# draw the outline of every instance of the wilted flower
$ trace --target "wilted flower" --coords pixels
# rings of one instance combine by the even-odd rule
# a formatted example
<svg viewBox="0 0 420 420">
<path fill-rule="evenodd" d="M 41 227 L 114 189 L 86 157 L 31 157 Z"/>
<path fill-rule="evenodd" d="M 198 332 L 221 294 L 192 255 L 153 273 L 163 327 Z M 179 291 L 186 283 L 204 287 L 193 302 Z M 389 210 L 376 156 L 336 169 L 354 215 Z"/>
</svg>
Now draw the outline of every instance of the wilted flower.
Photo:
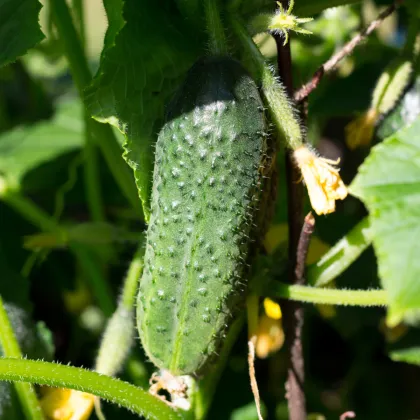
<svg viewBox="0 0 420 420">
<path fill-rule="evenodd" d="M 40 402 L 44 415 L 51 420 L 86 420 L 89 418 L 94 406 L 95 396 L 91 394 L 70 389 L 56 388 L 50 388 Z"/>
<path fill-rule="evenodd" d="M 340 177 L 339 171 L 335 166 L 339 162 L 319 157 L 306 146 L 301 146 L 294 151 L 294 157 L 302 173 L 303 178 L 307 188 L 312 207 L 318 215 L 327 214 L 335 211 L 335 201 L 339 199 L 344 199 L 348 193 L 347 189 Z"/>
</svg>

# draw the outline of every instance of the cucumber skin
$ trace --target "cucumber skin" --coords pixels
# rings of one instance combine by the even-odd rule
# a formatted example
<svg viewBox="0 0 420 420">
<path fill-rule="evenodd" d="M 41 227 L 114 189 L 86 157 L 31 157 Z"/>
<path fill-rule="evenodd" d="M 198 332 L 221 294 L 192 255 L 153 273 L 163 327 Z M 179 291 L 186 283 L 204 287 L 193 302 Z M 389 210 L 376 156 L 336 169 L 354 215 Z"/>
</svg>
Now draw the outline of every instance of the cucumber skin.
<svg viewBox="0 0 420 420">
<path fill-rule="evenodd" d="M 263 165 L 267 150 L 262 102 L 256 84 L 237 61 L 224 57 L 213 57 L 199 60 L 190 70 L 185 81 L 170 105 L 166 122 L 159 135 L 156 147 L 150 222 L 147 235 L 144 272 L 140 282 L 137 306 L 137 320 L 141 341 L 147 355 L 157 367 L 169 370 L 173 375 L 200 374 L 216 353 L 234 316 L 234 310 L 245 296 L 247 267 L 251 238 L 256 233 L 253 224 L 261 197 Z"/>
</svg>

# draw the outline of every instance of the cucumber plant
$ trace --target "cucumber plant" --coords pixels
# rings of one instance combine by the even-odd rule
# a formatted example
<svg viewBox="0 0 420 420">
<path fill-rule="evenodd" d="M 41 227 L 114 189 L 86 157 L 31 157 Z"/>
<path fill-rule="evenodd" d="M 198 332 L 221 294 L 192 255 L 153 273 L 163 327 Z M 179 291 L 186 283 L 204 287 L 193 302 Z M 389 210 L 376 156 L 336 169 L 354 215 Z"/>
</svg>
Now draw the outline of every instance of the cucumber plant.
<svg viewBox="0 0 420 420">
<path fill-rule="evenodd" d="M 141 0 L 74 0 L 18 1 L 0 0 L 0 359 L 0 419 L 44 419 L 133 418 L 122 406 L 138 416 L 153 419 L 253 418 L 300 419 L 318 417 L 334 418 L 354 412 L 363 419 L 417 417 L 415 366 L 405 367 L 392 361 L 420 364 L 418 321 L 420 291 L 417 236 L 419 190 L 419 8 L 416 0 L 378 1 L 385 11 L 353 0 Z M 92 371 L 64 365 L 92 366 Z M 304 219 L 303 209 L 317 213 Z M 316 305 L 303 313 L 303 303 Z"/>
</svg>

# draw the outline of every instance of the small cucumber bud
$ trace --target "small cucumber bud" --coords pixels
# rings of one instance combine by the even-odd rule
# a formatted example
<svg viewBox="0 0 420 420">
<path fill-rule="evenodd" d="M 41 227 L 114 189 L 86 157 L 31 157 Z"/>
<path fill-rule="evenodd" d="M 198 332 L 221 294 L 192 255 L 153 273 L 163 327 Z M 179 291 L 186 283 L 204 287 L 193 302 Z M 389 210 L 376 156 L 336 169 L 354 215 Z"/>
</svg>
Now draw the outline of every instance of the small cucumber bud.
<svg viewBox="0 0 420 420">
<path fill-rule="evenodd" d="M 120 304 L 117 309 L 110 319 L 105 330 L 95 365 L 95 369 L 97 372 L 111 376 L 115 375 L 121 368 L 124 363 L 133 343 L 135 327 L 134 324 L 134 316 L 133 311 L 126 308 Z"/>
<path fill-rule="evenodd" d="M 291 14 L 294 6 L 294 0 L 290 0 L 287 12 L 282 6 L 281 2 L 277 2 L 278 6 L 278 9 L 275 15 L 271 19 L 268 26 L 269 30 L 275 33 L 283 34 L 285 39 L 284 40 L 284 45 L 286 45 L 288 41 L 288 32 L 293 31 L 297 33 L 308 34 L 312 34 L 312 32 L 308 30 L 299 27 L 299 24 L 309 22 L 313 20 L 313 18 L 299 18 Z"/>
<path fill-rule="evenodd" d="M 362 146 L 368 146 L 373 138 L 375 127 L 381 116 L 387 114 L 394 108 L 412 79 L 413 69 L 413 60 L 402 57 L 391 62 L 379 78 L 373 91 L 371 105 L 367 111 L 347 125 L 346 130 L 346 142 L 349 148 L 353 149 Z"/>
<path fill-rule="evenodd" d="M 138 249 L 132 260 L 125 279 L 121 298 L 118 304 L 117 309 L 109 320 L 104 333 L 95 365 L 95 369 L 97 372 L 112 376 L 116 374 L 122 367 L 128 355 L 133 343 L 135 330 L 134 319 L 134 303 L 138 285 L 138 281 L 142 273 L 143 267 L 144 246 L 142 244 Z"/>
</svg>

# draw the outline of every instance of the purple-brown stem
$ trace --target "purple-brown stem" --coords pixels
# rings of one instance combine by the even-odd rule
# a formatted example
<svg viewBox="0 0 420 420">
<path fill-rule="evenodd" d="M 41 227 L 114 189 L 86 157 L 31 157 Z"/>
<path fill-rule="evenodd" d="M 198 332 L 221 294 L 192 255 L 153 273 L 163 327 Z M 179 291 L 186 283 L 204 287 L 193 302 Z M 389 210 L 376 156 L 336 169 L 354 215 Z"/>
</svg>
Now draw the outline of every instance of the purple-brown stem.
<svg viewBox="0 0 420 420">
<path fill-rule="evenodd" d="M 374 20 L 352 39 L 318 69 L 313 75 L 312 79 L 295 92 L 294 96 L 295 102 L 301 102 L 317 87 L 324 75 L 334 70 L 339 62 L 344 58 L 352 53 L 357 46 L 364 40 L 390 15 L 402 4 L 404 0 L 397 0 L 378 15 L 376 19 Z"/>
</svg>

